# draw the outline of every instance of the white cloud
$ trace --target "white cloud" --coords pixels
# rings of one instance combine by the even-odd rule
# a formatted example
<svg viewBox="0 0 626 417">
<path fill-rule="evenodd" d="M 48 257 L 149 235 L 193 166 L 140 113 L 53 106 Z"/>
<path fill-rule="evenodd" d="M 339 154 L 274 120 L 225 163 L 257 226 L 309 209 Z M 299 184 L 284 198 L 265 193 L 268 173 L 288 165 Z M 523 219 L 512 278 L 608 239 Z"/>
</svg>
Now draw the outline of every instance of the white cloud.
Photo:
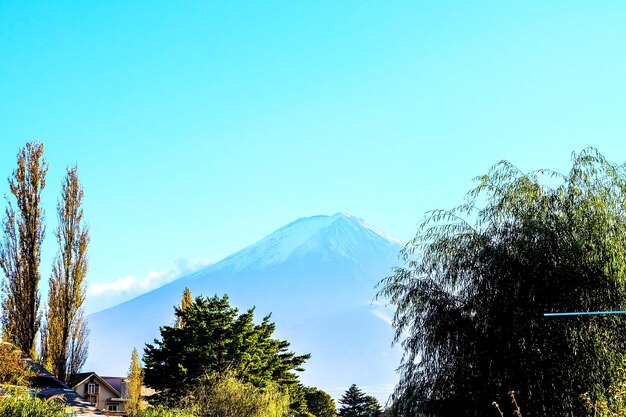
<svg viewBox="0 0 626 417">
<path fill-rule="evenodd" d="M 121 276 L 110 282 L 104 282 L 92 283 L 88 285 L 87 295 L 86 308 L 88 314 L 110 307 L 162 286 L 182 276 L 195 271 L 211 263 L 210 261 L 203 259 L 191 261 L 187 259 L 177 259 L 172 268 L 166 271 L 149 271 L 146 276 L 141 278 L 131 275 Z"/>
<path fill-rule="evenodd" d="M 382 320 L 389 325 L 392 326 L 392 319 L 391 315 L 387 312 L 381 309 L 372 309 L 371 312 L 373 315 Z"/>
</svg>

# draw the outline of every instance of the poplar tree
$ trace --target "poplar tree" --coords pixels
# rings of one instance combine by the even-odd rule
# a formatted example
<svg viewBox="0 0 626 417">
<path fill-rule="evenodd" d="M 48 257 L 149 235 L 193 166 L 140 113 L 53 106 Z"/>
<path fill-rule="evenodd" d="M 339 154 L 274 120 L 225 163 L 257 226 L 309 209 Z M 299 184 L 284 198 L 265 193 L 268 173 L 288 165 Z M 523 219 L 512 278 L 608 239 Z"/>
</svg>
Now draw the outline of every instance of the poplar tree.
<svg viewBox="0 0 626 417">
<path fill-rule="evenodd" d="M 192 296 L 190 290 L 186 287 L 183 293 L 183 296 L 181 301 L 180 310 L 183 311 L 188 310 L 186 309 L 190 307 L 193 302 Z M 176 320 L 175 328 L 181 328 L 185 326 L 185 323 L 183 319 L 183 316 L 178 316 Z"/>
<path fill-rule="evenodd" d="M 6 339 L 26 353 L 34 354 L 36 336 L 41 323 L 40 302 L 38 287 L 40 278 L 39 269 L 41 254 L 41 246 L 45 233 L 44 221 L 45 211 L 40 207 L 41 193 L 45 186 L 45 177 L 49 166 L 43 158 L 44 146 L 41 142 L 30 142 L 17 154 L 17 168 L 9 179 L 10 190 L 16 201 L 16 210 L 8 198 L 3 225 L 3 239 L 0 248 L 0 264 L 5 276 L 2 285 L 2 315 L 1 319 Z"/>
<path fill-rule="evenodd" d="M 130 416 L 134 415 L 137 411 L 141 409 L 141 393 L 143 382 L 143 370 L 139 363 L 137 348 L 134 348 L 132 354 L 131 363 L 126 382 L 126 397 L 128 401 L 126 404 L 125 410 L 128 414 Z"/>
<path fill-rule="evenodd" d="M 68 170 L 57 207 L 59 225 L 55 234 L 59 248 L 53 266 L 49 284 L 49 300 L 42 340 L 42 353 L 44 362 L 59 379 L 66 381 L 80 370 L 87 357 L 88 339 L 88 331 L 82 306 L 85 300 L 85 278 L 88 266 L 87 251 L 89 240 L 89 227 L 84 223 L 82 204 L 84 192 L 79 182 L 77 166 Z"/>
</svg>

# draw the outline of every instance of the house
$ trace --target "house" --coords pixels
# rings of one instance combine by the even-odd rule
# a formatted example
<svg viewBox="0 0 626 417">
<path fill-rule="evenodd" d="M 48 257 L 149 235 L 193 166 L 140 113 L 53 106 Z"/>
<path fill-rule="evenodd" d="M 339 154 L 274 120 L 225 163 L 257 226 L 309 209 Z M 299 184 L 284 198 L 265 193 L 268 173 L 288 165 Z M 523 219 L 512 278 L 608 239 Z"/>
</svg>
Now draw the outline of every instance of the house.
<svg viewBox="0 0 626 417">
<path fill-rule="evenodd" d="M 126 377 L 102 377 L 93 372 L 81 373 L 74 376 L 68 386 L 45 369 L 46 368 L 28 356 L 20 353 L 21 357 L 26 363 L 31 372 L 27 389 L 31 395 L 48 400 L 53 399 L 64 402 L 77 417 L 88 417 L 105 415 L 114 416 L 126 416 L 125 405 L 127 400 Z M 153 395 L 155 391 L 142 386 L 142 397 Z M 12 345 L 5 342 L 0 342 L 0 347 L 7 345 L 12 349 L 17 349 Z M 7 391 L 0 389 L 0 398 Z"/>
<path fill-rule="evenodd" d="M 36 362 L 29 357 L 24 357 L 29 364 L 30 368 L 34 375 L 30 380 L 30 385 L 29 389 L 31 393 L 39 398 L 49 400 L 53 398 L 64 402 L 77 417 L 92 417 L 103 415 L 98 409 L 84 399 L 74 390 L 55 377 L 40 364 Z"/>
<path fill-rule="evenodd" d="M 88 402 L 92 404 L 97 408 L 104 411 L 108 415 L 124 415 L 125 407 L 124 408 L 125 401 L 124 396 L 125 386 L 123 378 L 102 377 L 93 372 L 88 372 L 75 375 L 70 384 L 75 391 Z"/>
<path fill-rule="evenodd" d="M 29 383 L 27 389 L 30 395 L 47 400 L 53 399 L 65 403 L 77 417 L 93 417 L 102 415 L 102 413 L 82 398 L 73 390 L 49 372 L 41 365 L 28 356 L 20 352 L 21 358 L 26 364 L 30 371 Z M 9 346 L 9 349 L 18 350 L 12 344 L 5 342 L 0 342 L 3 347 Z M 0 390 L 0 398 L 2 395 L 4 390 Z"/>
<path fill-rule="evenodd" d="M 129 397 L 128 390 L 127 381 L 127 377 L 102 376 L 102 380 L 103 379 L 119 392 L 122 394 L 122 398 L 127 402 Z M 156 394 L 157 391 L 142 384 L 141 389 L 141 398 L 143 402 L 148 398 Z"/>
</svg>

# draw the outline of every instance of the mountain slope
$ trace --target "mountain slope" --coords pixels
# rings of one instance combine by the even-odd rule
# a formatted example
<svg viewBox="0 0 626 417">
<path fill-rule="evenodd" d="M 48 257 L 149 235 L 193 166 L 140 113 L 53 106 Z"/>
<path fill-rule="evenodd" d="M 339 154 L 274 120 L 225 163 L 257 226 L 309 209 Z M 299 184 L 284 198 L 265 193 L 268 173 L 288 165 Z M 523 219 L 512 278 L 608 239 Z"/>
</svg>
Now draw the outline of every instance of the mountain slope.
<svg viewBox="0 0 626 417">
<path fill-rule="evenodd" d="M 349 215 L 341 213 L 333 216 L 318 216 L 300 219 L 278 230 L 257 243 L 222 260 L 146 294 L 88 317 L 91 330 L 90 356 L 84 369 L 101 373 L 122 375 L 126 373 L 132 347 L 140 349 L 159 335 L 158 326 L 173 323 L 173 305 L 179 303 L 184 288 L 189 287 L 193 295 L 228 294 L 232 304 L 243 310 L 255 306 L 257 319 L 271 312 L 277 328 L 276 337 L 288 340 L 296 354 L 311 353 L 313 358 L 305 364 L 306 371 L 300 376 L 304 384 L 317 386 L 338 397 L 352 382 L 368 389 L 382 400 L 396 381 L 395 368 L 399 362 L 398 351 L 389 349 L 393 332 L 386 320 L 384 307 L 371 305 L 377 281 L 389 274 L 392 267 L 398 264 L 399 241 Z"/>
</svg>

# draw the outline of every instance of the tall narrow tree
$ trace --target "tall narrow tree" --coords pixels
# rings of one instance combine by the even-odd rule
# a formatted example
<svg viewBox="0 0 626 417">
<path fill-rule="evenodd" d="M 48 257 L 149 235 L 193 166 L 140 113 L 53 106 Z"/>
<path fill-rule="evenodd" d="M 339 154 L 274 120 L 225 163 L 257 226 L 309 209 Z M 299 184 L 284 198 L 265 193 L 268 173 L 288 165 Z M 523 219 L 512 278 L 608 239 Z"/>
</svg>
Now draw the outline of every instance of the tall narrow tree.
<svg viewBox="0 0 626 417">
<path fill-rule="evenodd" d="M 11 194 L 15 197 L 17 212 L 8 198 L 3 227 L 3 240 L 0 249 L 0 264 L 5 276 L 2 287 L 2 325 L 7 338 L 24 352 L 35 354 L 35 339 L 40 325 L 41 317 L 39 308 L 40 302 L 38 291 L 41 246 L 45 233 L 43 222 L 45 212 L 40 206 L 41 193 L 45 186 L 45 178 L 48 168 L 47 162 L 43 159 L 44 145 L 38 142 L 31 142 L 19 151 L 17 158 L 17 167 L 9 181 Z"/>
<path fill-rule="evenodd" d="M 180 309 L 182 311 L 184 311 L 192 305 L 193 301 L 193 299 L 190 291 L 189 288 L 185 287 L 185 288 L 181 302 Z M 175 327 L 177 328 L 181 328 L 185 326 L 185 323 L 182 316 L 178 316 L 176 320 Z"/>
<path fill-rule="evenodd" d="M 126 391 L 125 395 L 128 400 L 126 404 L 126 411 L 129 416 L 133 416 L 137 411 L 141 409 L 142 403 L 141 393 L 143 382 L 143 370 L 140 365 L 137 350 L 135 347 L 132 353 L 131 363 L 126 381 Z"/>
<path fill-rule="evenodd" d="M 87 271 L 87 250 L 89 242 L 89 230 L 83 219 L 82 203 L 84 192 L 79 182 L 77 166 L 68 170 L 57 207 L 59 225 L 55 233 L 59 247 L 53 266 L 49 284 L 49 298 L 45 326 L 42 339 L 42 351 L 44 362 L 59 379 L 66 381 L 80 370 L 87 357 L 87 327 L 82 306 L 85 300 L 85 278 Z"/>
</svg>

